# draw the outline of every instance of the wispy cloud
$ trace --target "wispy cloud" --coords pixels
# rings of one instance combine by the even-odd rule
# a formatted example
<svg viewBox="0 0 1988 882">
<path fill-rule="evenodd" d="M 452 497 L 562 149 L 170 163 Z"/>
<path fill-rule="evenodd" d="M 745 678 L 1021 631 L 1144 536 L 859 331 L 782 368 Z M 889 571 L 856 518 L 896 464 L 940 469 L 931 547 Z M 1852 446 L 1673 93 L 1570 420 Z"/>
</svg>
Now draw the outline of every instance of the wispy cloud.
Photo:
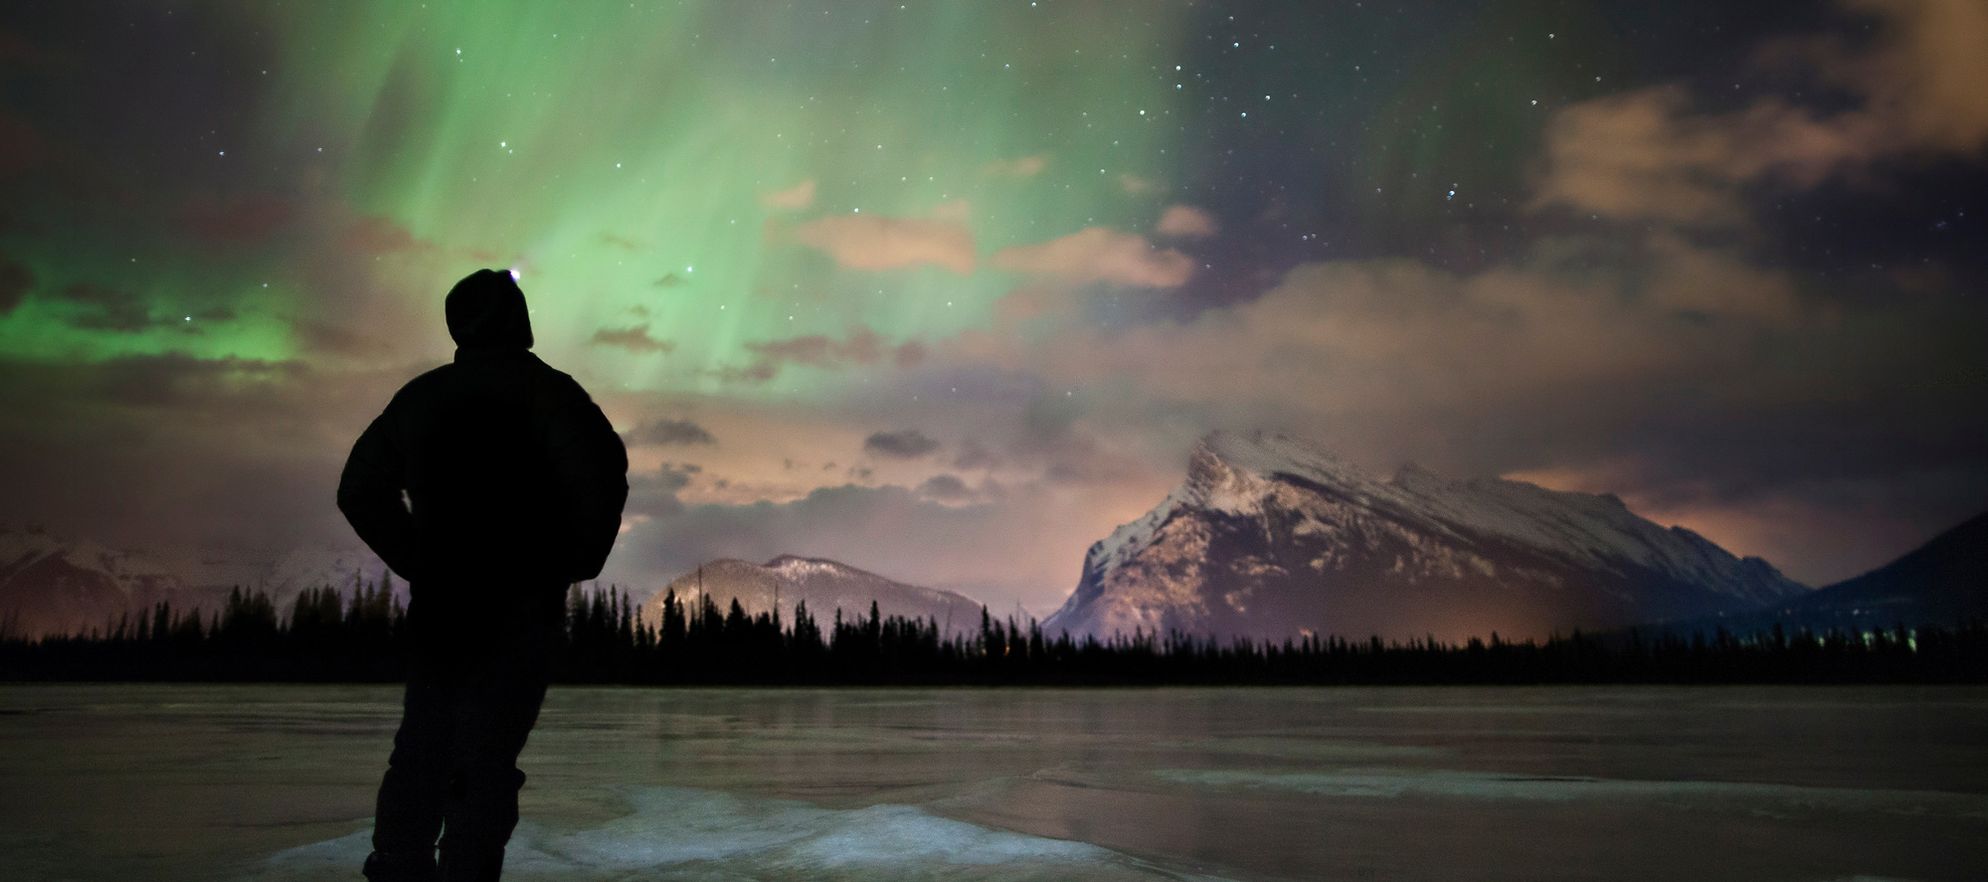
<svg viewBox="0 0 1988 882">
<path fill-rule="evenodd" d="M 1140 236 L 1103 227 L 1091 227 L 1066 236 L 1038 244 L 1012 247 L 996 252 L 990 262 L 1002 269 L 1051 276 L 1078 283 L 1101 282 L 1150 287 L 1178 287 L 1191 277 L 1194 267 L 1192 259 L 1176 250 L 1156 247 Z"/>
<path fill-rule="evenodd" d="M 674 342 L 650 336 L 647 326 L 638 324 L 619 328 L 602 328 L 597 330 L 589 341 L 593 345 L 623 348 L 636 353 L 665 353 L 674 350 Z"/>
</svg>

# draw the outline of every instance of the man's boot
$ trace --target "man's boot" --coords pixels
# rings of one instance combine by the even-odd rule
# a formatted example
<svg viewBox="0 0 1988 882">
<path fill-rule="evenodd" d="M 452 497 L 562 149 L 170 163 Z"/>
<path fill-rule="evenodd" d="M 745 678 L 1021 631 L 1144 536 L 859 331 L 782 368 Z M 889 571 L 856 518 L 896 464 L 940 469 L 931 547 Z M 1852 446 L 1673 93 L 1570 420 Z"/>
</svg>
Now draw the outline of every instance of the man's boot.
<svg viewBox="0 0 1988 882">
<path fill-rule="evenodd" d="M 436 882 L 440 878 L 433 849 L 426 852 L 371 852 L 364 863 L 362 874 L 370 882 Z"/>
<path fill-rule="evenodd" d="M 500 878 L 504 860 L 504 850 L 501 846 L 494 849 L 455 848 L 441 850 L 439 865 L 439 879 L 443 882 L 497 882 Z"/>
</svg>

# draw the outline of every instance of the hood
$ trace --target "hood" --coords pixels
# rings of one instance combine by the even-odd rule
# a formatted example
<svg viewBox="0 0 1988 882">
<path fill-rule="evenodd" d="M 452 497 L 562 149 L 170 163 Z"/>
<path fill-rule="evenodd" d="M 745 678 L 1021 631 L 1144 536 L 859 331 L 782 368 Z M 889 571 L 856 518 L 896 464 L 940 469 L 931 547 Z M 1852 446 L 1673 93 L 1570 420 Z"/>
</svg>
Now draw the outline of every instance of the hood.
<svg viewBox="0 0 1988 882">
<path fill-rule="evenodd" d="M 451 290 L 444 301 L 447 325 L 454 342 L 461 347 L 496 349 L 529 349 L 534 343 L 525 298 L 514 277 L 508 271 L 481 269 L 462 279 Z"/>
</svg>

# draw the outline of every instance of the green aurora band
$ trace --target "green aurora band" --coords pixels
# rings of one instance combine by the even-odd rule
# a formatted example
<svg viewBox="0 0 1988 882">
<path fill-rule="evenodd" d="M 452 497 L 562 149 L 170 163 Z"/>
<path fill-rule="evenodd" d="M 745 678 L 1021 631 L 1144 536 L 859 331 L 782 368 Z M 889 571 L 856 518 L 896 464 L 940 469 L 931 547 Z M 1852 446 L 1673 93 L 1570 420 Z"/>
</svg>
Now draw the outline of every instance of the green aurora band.
<svg viewBox="0 0 1988 882">
<path fill-rule="evenodd" d="M 216 163 L 234 163 L 412 235 L 404 249 L 384 248 L 361 278 L 413 300 L 410 316 L 436 305 L 451 281 L 477 264 L 518 267 L 534 306 L 541 353 L 637 389 L 713 393 L 724 383 L 714 368 L 750 362 L 747 342 L 869 329 L 886 342 L 948 335 L 988 321 L 990 304 L 1019 279 L 978 262 L 970 272 L 928 264 L 881 270 L 848 269 L 782 235 L 796 223 L 837 212 L 927 219 L 944 204 L 963 213 L 981 258 L 1004 246 L 1039 242 L 1095 226 L 1149 228 L 1165 195 L 1125 181 L 1165 181 L 1177 165 L 1175 108 L 1192 97 L 1173 70 L 1186 16 L 1179 7 L 1149 7 L 1132 23 L 1103 11 L 985 4 L 835 4 L 827 14 L 749 2 L 385 4 L 309 4 L 255 11 L 255 32 L 271 43 L 252 118 L 217 134 Z M 282 361 L 307 354 L 288 319 L 297 298 L 342 296 L 308 286 L 290 248 L 258 247 L 205 255 L 109 235 L 21 253 L 43 287 L 86 282 L 140 293 L 153 325 L 139 333 L 94 331 L 69 320 L 71 304 L 33 297 L 0 323 L 0 349 L 19 357 L 99 359 L 138 353 Z M 586 344 L 600 328 L 642 326 L 674 349 L 645 352 Z M 814 395 L 830 372 L 788 372 L 780 382 L 728 393 Z M 765 196 L 811 180 L 817 194 L 804 210 L 767 207 Z M 1016 159 L 1046 156 L 1039 175 L 1013 173 Z M 1135 30 L 1101 44 L 1096 33 Z"/>
</svg>

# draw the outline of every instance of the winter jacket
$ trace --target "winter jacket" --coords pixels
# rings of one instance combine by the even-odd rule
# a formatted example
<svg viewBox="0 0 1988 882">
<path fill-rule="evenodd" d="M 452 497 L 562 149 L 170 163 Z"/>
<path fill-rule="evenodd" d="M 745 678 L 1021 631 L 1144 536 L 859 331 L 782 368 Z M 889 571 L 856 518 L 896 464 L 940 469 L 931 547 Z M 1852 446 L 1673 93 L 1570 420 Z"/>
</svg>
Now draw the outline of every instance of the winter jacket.
<svg viewBox="0 0 1988 882">
<path fill-rule="evenodd" d="M 358 438 L 343 469 L 337 504 L 362 540 L 409 583 L 417 604 L 434 608 L 533 599 L 531 606 L 556 610 L 568 584 L 598 576 L 614 543 L 628 491 L 626 448 L 597 405 L 572 377 L 547 365 L 526 349 L 532 340 L 523 297 L 509 276 L 484 271 L 460 283 L 447 301 L 450 330 L 459 345 L 453 362 L 424 373 L 406 384 Z"/>
</svg>

